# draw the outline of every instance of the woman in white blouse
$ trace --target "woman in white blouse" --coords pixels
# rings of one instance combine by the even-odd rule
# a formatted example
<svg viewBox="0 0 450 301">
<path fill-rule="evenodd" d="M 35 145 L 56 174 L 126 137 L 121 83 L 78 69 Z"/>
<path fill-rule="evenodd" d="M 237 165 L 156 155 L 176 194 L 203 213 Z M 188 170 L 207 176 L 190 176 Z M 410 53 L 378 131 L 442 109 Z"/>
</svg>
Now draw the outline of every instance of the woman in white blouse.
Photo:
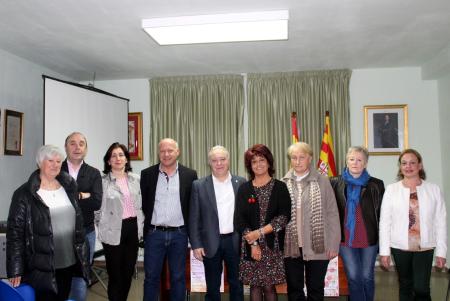
<svg viewBox="0 0 450 301">
<path fill-rule="evenodd" d="M 399 166 L 398 177 L 399 181 L 387 186 L 382 203 L 380 221 L 380 252 L 382 266 L 387 269 L 390 265 L 390 256 L 392 253 L 399 279 L 399 300 L 431 300 L 430 291 L 430 278 L 434 252 L 436 256 L 435 265 L 440 269 L 446 264 L 447 238 L 446 211 L 443 195 L 440 189 L 437 185 L 425 181 L 426 176 L 423 166 L 422 157 L 416 150 L 406 149 L 400 154 L 398 162 Z"/>
<path fill-rule="evenodd" d="M 109 147 L 104 157 L 104 175 L 102 179 L 103 192 L 102 205 L 100 211 L 98 223 L 98 238 L 102 243 L 105 254 L 106 265 L 109 279 L 108 284 L 108 300 L 126 301 L 131 283 L 137 258 L 139 240 L 142 236 L 143 223 L 142 202 L 139 180 L 138 176 L 131 173 L 130 156 L 126 146 L 117 142 Z"/>
</svg>

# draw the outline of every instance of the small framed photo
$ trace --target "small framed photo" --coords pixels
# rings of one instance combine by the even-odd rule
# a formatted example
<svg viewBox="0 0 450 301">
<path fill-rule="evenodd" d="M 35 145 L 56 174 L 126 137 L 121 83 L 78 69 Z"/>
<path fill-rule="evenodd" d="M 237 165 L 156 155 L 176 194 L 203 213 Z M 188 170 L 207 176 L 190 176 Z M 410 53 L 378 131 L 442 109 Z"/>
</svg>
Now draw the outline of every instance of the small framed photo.
<svg viewBox="0 0 450 301">
<path fill-rule="evenodd" d="M 134 112 L 128 114 L 128 148 L 130 155 L 130 160 L 143 160 L 143 149 L 142 145 L 143 141 L 142 126 L 142 112 Z"/>
<path fill-rule="evenodd" d="M 406 103 L 401 105 L 376 105 L 364 106 L 365 138 L 365 145 L 371 155 L 398 155 L 402 151 L 408 147 L 408 118 L 407 107 Z"/>
<path fill-rule="evenodd" d="M 4 154 L 7 155 L 19 155 L 19 156 L 23 154 L 23 113 L 10 110 L 5 110 L 5 114 L 4 118 L 5 120 L 4 125 L 5 123 L 4 130 Z"/>
</svg>

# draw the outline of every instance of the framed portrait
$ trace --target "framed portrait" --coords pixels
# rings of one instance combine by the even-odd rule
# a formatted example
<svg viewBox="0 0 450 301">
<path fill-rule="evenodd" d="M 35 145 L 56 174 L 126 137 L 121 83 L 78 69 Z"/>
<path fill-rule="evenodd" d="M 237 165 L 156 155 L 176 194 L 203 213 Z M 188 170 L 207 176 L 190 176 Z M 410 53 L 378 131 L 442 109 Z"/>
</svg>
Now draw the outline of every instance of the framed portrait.
<svg viewBox="0 0 450 301">
<path fill-rule="evenodd" d="M 408 121 L 407 104 L 402 104 L 400 105 L 376 105 L 364 106 L 365 138 L 365 145 L 371 155 L 398 155 L 402 151 L 408 147 Z"/>
<path fill-rule="evenodd" d="M 5 110 L 4 123 L 5 124 L 4 129 L 4 155 L 23 155 L 23 113 L 10 110 Z"/>
<path fill-rule="evenodd" d="M 130 155 L 130 160 L 143 160 L 143 149 L 142 145 L 143 141 L 142 126 L 142 112 L 133 112 L 128 114 L 128 148 Z"/>
</svg>

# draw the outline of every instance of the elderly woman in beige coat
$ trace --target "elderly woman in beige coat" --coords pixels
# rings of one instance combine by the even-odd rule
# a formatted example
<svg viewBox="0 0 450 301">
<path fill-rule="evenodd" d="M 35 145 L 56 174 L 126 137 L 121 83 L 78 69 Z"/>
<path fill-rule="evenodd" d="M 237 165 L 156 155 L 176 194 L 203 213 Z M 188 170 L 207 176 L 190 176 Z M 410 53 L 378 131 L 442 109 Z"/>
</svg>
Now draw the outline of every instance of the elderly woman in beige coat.
<svg viewBox="0 0 450 301">
<path fill-rule="evenodd" d="M 306 300 L 303 288 L 306 283 L 308 300 L 324 300 L 324 281 L 329 261 L 338 255 L 339 245 L 341 238 L 339 216 L 334 193 L 327 177 L 318 173 L 315 168 L 311 166 L 312 158 L 312 149 L 307 143 L 299 142 L 288 147 L 288 155 L 291 164 L 291 168 L 282 180 L 286 183 L 291 197 L 291 219 L 286 228 L 284 252 L 285 252 L 285 264 L 287 283 L 288 297 L 289 301 Z"/>
<path fill-rule="evenodd" d="M 130 158 L 129 152 L 125 146 L 116 142 L 111 145 L 104 156 L 104 175 L 102 179 L 103 193 L 102 205 L 99 214 L 99 220 L 97 225 L 99 230 L 98 237 L 102 243 L 105 254 L 106 266 L 109 278 L 108 285 L 108 300 L 126 301 L 131 283 L 137 258 L 139 240 L 143 235 L 143 224 L 142 201 L 139 177 L 131 173 Z"/>
</svg>

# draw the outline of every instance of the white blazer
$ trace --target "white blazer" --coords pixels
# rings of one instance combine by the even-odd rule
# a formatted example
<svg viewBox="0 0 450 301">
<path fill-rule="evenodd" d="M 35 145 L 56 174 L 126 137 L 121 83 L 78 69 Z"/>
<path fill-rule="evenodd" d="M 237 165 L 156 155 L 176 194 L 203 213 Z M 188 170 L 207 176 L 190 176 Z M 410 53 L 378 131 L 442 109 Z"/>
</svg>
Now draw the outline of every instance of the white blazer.
<svg viewBox="0 0 450 301">
<path fill-rule="evenodd" d="M 390 247 L 404 250 L 408 249 L 409 202 L 410 200 L 410 189 L 405 187 L 401 181 L 388 185 L 385 191 L 381 207 L 379 242 L 381 256 L 390 256 Z M 422 180 L 422 184 L 416 188 L 418 197 L 419 207 L 420 229 L 420 246 L 423 248 L 435 248 L 435 256 L 446 258 L 447 246 L 447 233 L 446 210 L 444 198 L 439 186 Z"/>
</svg>

